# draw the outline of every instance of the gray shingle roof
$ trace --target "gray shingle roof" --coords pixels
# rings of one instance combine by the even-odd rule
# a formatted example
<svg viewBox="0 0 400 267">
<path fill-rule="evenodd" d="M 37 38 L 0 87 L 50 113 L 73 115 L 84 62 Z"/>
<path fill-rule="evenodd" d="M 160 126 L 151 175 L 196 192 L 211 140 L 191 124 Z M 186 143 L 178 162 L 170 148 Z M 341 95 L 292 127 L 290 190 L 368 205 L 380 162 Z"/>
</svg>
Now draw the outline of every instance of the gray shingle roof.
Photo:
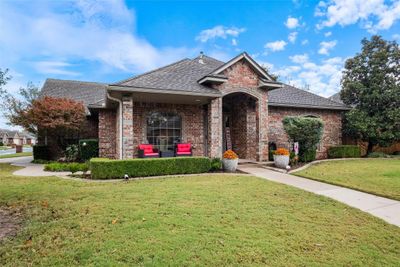
<svg viewBox="0 0 400 267">
<path fill-rule="evenodd" d="M 211 73 L 223 65 L 224 62 L 203 55 L 201 63 L 200 57 L 193 59 L 184 59 L 174 63 L 140 75 L 109 85 L 101 83 L 51 79 L 47 79 L 42 89 L 41 94 L 55 97 L 64 97 L 71 98 L 78 101 L 82 101 L 86 106 L 99 107 L 106 102 L 106 89 L 117 90 L 120 88 L 126 89 L 133 88 L 156 89 L 160 91 L 189 92 L 219 96 L 221 92 L 205 85 L 198 84 L 198 80 Z M 329 109 L 348 109 L 345 105 L 297 88 L 289 85 L 284 85 L 284 87 L 269 91 L 269 106 L 282 106 Z"/>
<path fill-rule="evenodd" d="M 347 109 L 347 107 L 342 104 L 312 93 L 289 85 L 284 84 L 284 87 L 276 89 L 270 91 L 268 95 L 269 99 L 269 106 L 287 106 L 300 107 L 313 108 L 336 109 Z"/>
<path fill-rule="evenodd" d="M 98 83 L 92 82 L 88 82 L 68 80 L 51 79 L 47 79 L 41 90 L 41 96 L 47 96 L 69 98 L 73 99 L 77 101 L 82 101 L 86 107 L 89 105 L 95 105 L 105 100 L 107 84 Z"/>
<path fill-rule="evenodd" d="M 224 63 L 215 59 L 203 55 L 202 62 L 199 57 L 192 59 L 185 59 L 155 70 L 142 74 L 120 82 L 111 85 L 111 86 L 130 87 L 134 87 L 156 89 L 178 91 L 188 91 L 196 93 L 213 94 L 219 95 L 220 94 L 218 90 L 197 83 L 199 79 L 210 73 Z"/>
<path fill-rule="evenodd" d="M 338 103 L 344 104 L 340 97 L 340 92 L 337 93 L 329 97 L 329 99 Z"/>
</svg>

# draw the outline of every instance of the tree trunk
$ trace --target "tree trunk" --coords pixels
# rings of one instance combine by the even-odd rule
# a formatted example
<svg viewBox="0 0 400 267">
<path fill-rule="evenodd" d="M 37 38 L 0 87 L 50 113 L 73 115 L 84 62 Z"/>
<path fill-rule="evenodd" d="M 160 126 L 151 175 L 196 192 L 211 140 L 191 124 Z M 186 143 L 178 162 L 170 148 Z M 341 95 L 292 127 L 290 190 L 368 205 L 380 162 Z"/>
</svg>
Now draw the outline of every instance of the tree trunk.
<svg viewBox="0 0 400 267">
<path fill-rule="evenodd" d="M 368 142 L 367 151 L 367 155 L 373 152 L 373 148 L 375 144 L 371 142 Z"/>
</svg>

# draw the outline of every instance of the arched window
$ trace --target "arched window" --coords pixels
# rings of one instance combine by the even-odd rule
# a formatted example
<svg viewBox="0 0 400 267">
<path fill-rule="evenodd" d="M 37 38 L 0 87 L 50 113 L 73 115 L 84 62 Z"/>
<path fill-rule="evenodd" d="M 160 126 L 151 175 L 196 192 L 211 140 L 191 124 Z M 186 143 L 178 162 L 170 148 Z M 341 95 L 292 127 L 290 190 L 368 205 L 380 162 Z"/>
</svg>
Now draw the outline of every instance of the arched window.
<svg viewBox="0 0 400 267">
<path fill-rule="evenodd" d="M 181 142 L 182 128 L 181 117 L 174 113 L 156 112 L 152 112 L 147 118 L 147 139 L 149 144 L 152 144 L 161 151 L 173 151 L 176 144 Z"/>
</svg>

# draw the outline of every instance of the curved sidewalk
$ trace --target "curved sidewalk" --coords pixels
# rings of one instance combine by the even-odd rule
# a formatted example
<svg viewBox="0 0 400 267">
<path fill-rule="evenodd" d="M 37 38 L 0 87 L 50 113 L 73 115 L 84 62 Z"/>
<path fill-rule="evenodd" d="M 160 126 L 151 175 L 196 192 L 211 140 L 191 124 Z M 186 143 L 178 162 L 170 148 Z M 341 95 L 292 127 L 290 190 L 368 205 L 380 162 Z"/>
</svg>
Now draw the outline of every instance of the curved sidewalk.
<svg viewBox="0 0 400 267">
<path fill-rule="evenodd" d="M 258 177 L 296 187 L 316 194 L 325 196 L 359 209 L 372 215 L 380 218 L 389 223 L 400 227 L 400 201 L 390 199 L 342 187 L 295 176 L 270 170 L 252 165 L 238 165 L 239 170 L 253 175 Z"/>
<path fill-rule="evenodd" d="M 13 175 L 33 177 L 36 176 L 36 177 L 43 176 L 61 176 L 70 174 L 70 172 L 56 172 L 58 173 L 44 171 L 44 165 L 42 164 L 34 164 L 30 162 L 34 159 L 31 155 L 27 157 L 18 157 L 12 158 L 0 159 L 0 163 L 10 163 L 15 166 L 25 167 L 24 168 L 13 172 Z"/>
</svg>

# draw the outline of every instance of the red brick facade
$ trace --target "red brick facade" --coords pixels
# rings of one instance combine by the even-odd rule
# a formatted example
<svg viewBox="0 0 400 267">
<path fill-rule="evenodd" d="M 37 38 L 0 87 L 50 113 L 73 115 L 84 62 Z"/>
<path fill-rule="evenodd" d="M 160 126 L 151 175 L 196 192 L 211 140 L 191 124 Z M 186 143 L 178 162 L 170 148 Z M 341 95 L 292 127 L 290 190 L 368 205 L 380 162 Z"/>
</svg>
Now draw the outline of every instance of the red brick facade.
<svg viewBox="0 0 400 267">
<path fill-rule="evenodd" d="M 281 107 L 269 107 L 269 132 L 268 136 L 270 142 L 275 142 L 278 147 L 284 147 L 289 148 L 289 140 L 283 128 L 282 119 L 287 116 L 314 116 L 323 120 L 324 124 L 324 128 L 322 140 L 317 151 L 317 158 L 319 159 L 327 157 L 327 148 L 330 146 L 337 145 L 342 143 L 342 115 L 341 111 L 329 110 L 309 109 Z"/>
<path fill-rule="evenodd" d="M 210 100 L 210 104 L 202 105 L 170 104 L 135 102 L 135 95 L 122 98 L 122 116 L 123 120 L 122 139 L 122 154 L 123 158 L 137 157 L 137 146 L 142 143 L 148 143 L 147 136 L 147 119 L 149 114 L 154 111 L 178 114 L 181 118 L 182 124 L 182 132 L 181 141 L 191 143 L 193 148 L 193 155 L 200 156 L 221 157 L 224 147 L 224 120 L 229 116 L 233 149 L 243 158 L 264 161 L 268 159 L 268 141 L 276 142 L 278 146 L 288 146 L 288 139 L 283 129 L 282 120 L 285 116 L 304 115 L 310 115 L 320 117 L 325 123 L 323 139 L 318 154 L 319 158 L 326 157 L 327 147 L 341 143 L 341 111 L 276 107 L 268 107 L 268 90 L 259 88 L 259 76 L 249 65 L 246 61 L 242 60 L 227 68 L 223 73 L 229 80 L 213 87 L 222 93 L 223 97 Z M 119 158 L 120 133 L 119 128 L 119 111 L 101 110 L 99 114 L 99 152 L 101 157 Z"/>
<path fill-rule="evenodd" d="M 116 140 L 117 134 L 117 126 L 116 122 L 117 118 L 115 110 L 99 110 L 99 128 L 98 126 L 99 132 L 99 156 L 107 158 L 117 158 L 116 149 L 117 151 L 117 144 Z"/>
<path fill-rule="evenodd" d="M 133 137 L 134 157 L 137 157 L 137 148 L 139 144 L 148 143 L 146 135 L 147 125 L 147 118 L 150 113 L 156 111 L 161 112 L 174 113 L 180 115 L 182 122 L 182 142 L 192 143 L 193 155 L 198 156 L 205 156 L 205 136 L 204 132 L 205 122 L 204 110 L 203 106 L 199 105 L 166 104 L 154 103 L 145 103 L 133 102 L 133 114 L 132 118 L 133 124 Z"/>
<path fill-rule="evenodd" d="M 263 161 L 268 159 L 268 106 L 267 108 L 268 95 L 267 90 L 259 88 L 259 76 L 244 59 L 223 70 L 223 74 L 228 77 L 228 81 L 217 86 L 214 87 L 222 92 L 224 96 L 228 96 L 234 93 L 242 93 L 242 97 L 249 98 L 249 95 L 257 101 L 253 110 L 249 110 L 244 114 L 244 109 L 239 113 L 247 118 L 242 118 L 242 123 L 246 122 L 246 137 L 239 138 L 236 143 L 240 143 L 242 154 L 245 154 L 247 158 Z"/>
</svg>

